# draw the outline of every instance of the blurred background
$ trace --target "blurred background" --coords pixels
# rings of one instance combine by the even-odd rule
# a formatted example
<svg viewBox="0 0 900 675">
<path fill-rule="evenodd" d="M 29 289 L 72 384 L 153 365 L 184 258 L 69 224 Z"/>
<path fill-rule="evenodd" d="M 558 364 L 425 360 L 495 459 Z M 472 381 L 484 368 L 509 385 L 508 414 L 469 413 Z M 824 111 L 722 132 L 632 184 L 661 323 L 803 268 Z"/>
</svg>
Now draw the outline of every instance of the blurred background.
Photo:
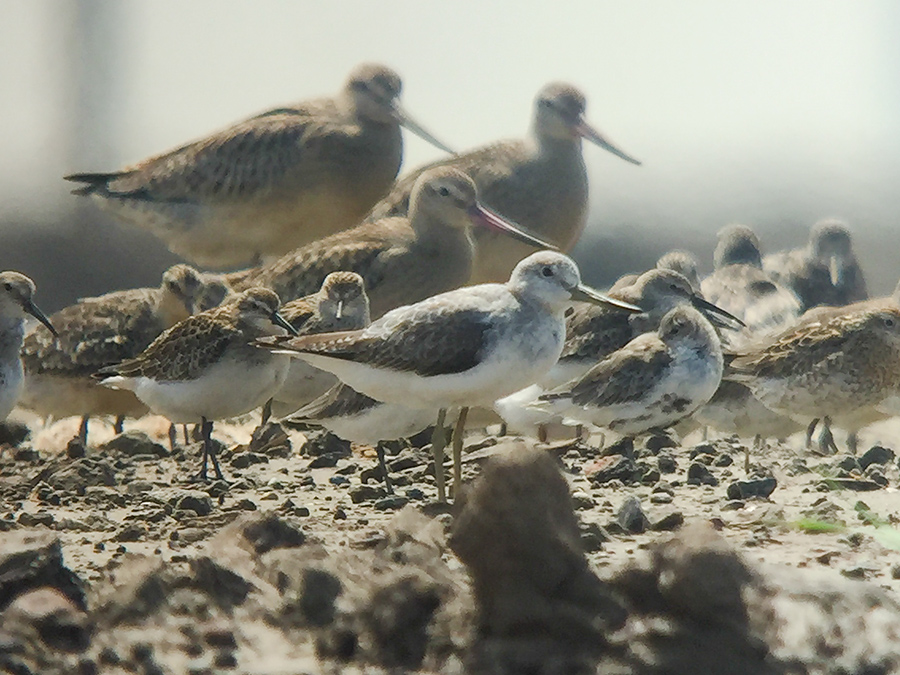
<svg viewBox="0 0 900 675">
<path fill-rule="evenodd" d="M 650 266 L 658 255 L 674 246 L 695 250 L 708 272 L 717 229 L 730 222 L 755 225 L 766 251 L 804 244 L 810 224 L 823 217 L 838 216 L 850 222 L 873 293 L 889 293 L 898 279 L 896 214 L 900 213 L 900 3 L 894 1 L 758 0 L 753 2 L 614 0 L 426 3 L 418 0 L 345 0 L 338 2 L 279 0 L 133 0 L 9 0 L 0 6 L 0 269 L 18 269 L 37 280 L 40 304 L 50 312 L 79 297 L 137 285 L 157 285 L 161 271 L 177 259 L 151 235 L 112 221 L 87 201 L 69 195 L 64 173 L 112 170 L 183 143 L 259 111 L 293 101 L 336 92 L 353 66 L 363 61 L 384 62 L 404 77 L 403 105 L 439 137 L 459 149 L 526 133 L 535 91 L 551 80 L 568 80 L 587 92 L 589 119 L 614 142 L 645 164 L 637 168 L 589 144 L 584 147 L 591 180 L 591 222 L 575 253 L 591 283 L 608 284 L 618 275 Z M 437 157 L 439 152 L 406 134 L 405 169 Z"/>
</svg>

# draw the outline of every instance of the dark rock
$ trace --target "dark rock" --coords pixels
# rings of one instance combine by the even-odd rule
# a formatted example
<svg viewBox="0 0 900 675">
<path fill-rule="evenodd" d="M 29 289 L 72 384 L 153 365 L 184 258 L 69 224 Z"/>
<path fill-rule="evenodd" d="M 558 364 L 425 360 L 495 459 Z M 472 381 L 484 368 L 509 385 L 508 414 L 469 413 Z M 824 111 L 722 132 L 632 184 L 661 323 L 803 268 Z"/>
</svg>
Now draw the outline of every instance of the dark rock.
<svg viewBox="0 0 900 675">
<path fill-rule="evenodd" d="M 216 602 L 222 608 L 229 609 L 242 604 L 253 587 L 251 583 L 235 572 L 209 557 L 205 556 L 190 560 L 190 565 L 193 575 L 191 586 L 203 592 Z"/>
<path fill-rule="evenodd" d="M 721 453 L 714 459 L 713 465 L 717 467 L 726 467 L 732 465 L 734 461 L 731 455 L 725 453 Z"/>
<path fill-rule="evenodd" d="M 76 437 L 69 440 L 66 446 L 66 456 L 71 459 L 78 459 L 86 456 L 86 447 L 80 438 Z"/>
<path fill-rule="evenodd" d="M 675 473 L 678 469 L 678 465 L 673 455 L 662 451 L 657 458 L 657 467 L 662 474 L 666 474 Z"/>
<path fill-rule="evenodd" d="M 57 490 L 67 494 L 84 494 L 87 487 L 113 486 L 117 485 L 117 474 L 119 473 L 112 463 L 105 457 L 85 457 L 48 467 L 41 474 L 41 479 Z"/>
<path fill-rule="evenodd" d="M 34 527 L 38 525 L 42 525 L 49 528 L 54 522 L 54 516 L 48 512 L 40 512 L 36 513 L 22 512 L 18 519 L 19 524 L 25 527 Z"/>
<path fill-rule="evenodd" d="M 333 622 L 336 610 L 335 602 L 343 589 L 342 585 L 337 576 L 330 572 L 319 568 L 310 567 L 304 570 L 299 593 L 299 597 L 296 601 L 296 609 L 306 624 L 317 627 L 323 627 L 329 625 Z"/>
<path fill-rule="evenodd" d="M 873 491 L 883 488 L 884 486 L 874 481 L 866 479 L 840 478 L 832 478 L 820 482 L 819 485 L 828 490 L 837 490 L 846 489 L 856 491 Z"/>
<path fill-rule="evenodd" d="M 338 461 L 342 456 L 336 453 L 329 454 L 323 454 L 315 456 L 308 464 L 308 468 L 312 469 L 323 468 L 332 468 L 336 466 Z"/>
<path fill-rule="evenodd" d="M 226 628 L 218 628 L 206 631 L 204 635 L 204 640 L 209 646 L 220 649 L 225 649 L 234 650 L 237 646 L 237 642 L 233 631 Z"/>
<path fill-rule="evenodd" d="M 138 541 L 145 537 L 147 533 L 146 528 L 135 523 L 132 523 L 127 525 L 113 537 L 113 541 L 120 542 L 133 542 Z"/>
<path fill-rule="evenodd" d="M 876 445 L 867 450 L 858 460 L 859 466 L 864 470 L 873 464 L 880 465 L 884 465 L 888 464 L 894 460 L 895 454 L 893 450 L 885 447 Z"/>
<path fill-rule="evenodd" d="M 718 481 L 706 465 L 695 461 L 689 467 L 687 474 L 687 483 L 691 485 L 707 485 L 714 486 L 718 485 Z"/>
<path fill-rule="evenodd" d="M 40 455 L 36 449 L 29 447 L 18 447 L 13 450 L 12 456 L 15 461 L 24 462 L 36 462 L 40 460 Z"/>
<path fill-rule="evenodd" d="M 495 662 L 493 672 L 541 672 L 541 665 L 552 661 L 559 672 L 575 672 L 569 667 L 602 650 L 604 630 L 622 625 L 626 615 L 605 584 L 592 573 L 583 552 L 580 527 L 572 506 L 568 485 L 551 457 L 541 450 L 512 441 L 485 464 L 482 474 L 464 491 L 452 529 L 450 545 L 469 572 L 478 613 L 478 636 L 470 651 L 467 671 L 490 670 L 487 664 L 497 655 L 490 646 L 500 639 L 512 645 L 503 658 L 517 659 L 524 644 L 529 646 L 528 664 L 508 662 L 509 669 Z"/>
<path fill-rule="evenodd" d="M 669 493 L 665 492 L 651 494 L 650 500 L 652 504 L 667 504 L 671 503 L 674 499 L 673 495 Z"/>
<path fill-rule="evenodd" d="M 0 446 L 5 445 L 16 447 L 26 440 L 30 435 L 30 429 L 26 424 L 9 420 L 0 423 Z"/>
<path fill-rule="evenodd" d="M 346 476 L 340 475 L 334 475 L 329 478 L 329 482 L 333 485 L 339 486 L 350 485 L 350 480 Z"/>
<path fill-rule="evenodd" d="M 351 462 L 342 467 L 336 469 L 335 473 L 339 475 L 346 476 L 352 475 L 357 472 L 359 468 L 357 464 Z"/>
<path fill-rule="evenodd" d="M 373 506 L 376 510 L 394 510 L 399 509 L 406 505 L 409 501 L 407 497 L 400 495 L 391 495 L 375 502 Z"/>
<path fill-rule="evenodd" d="M 736 481 L 727 486 L 726 496 L 730 500 L 745 500 L 752 497 L 766 499 L 770 496 L 777 486 L 777 480 L 773 477 L 760 478 L 742 481 Z"/>
<path fill-rule="evenodd" d="M 230 466 L 236 469 L 241 469 L 246 468 L 252 465 L 268 463 L 270 458 L 267 455 L 250 452 L 243 452 L 232 457 L 229 463 Z"/>
<path fill-rule="evenodd" d="M 856 457 L 852 456 L 846 456 L 836 463 L 837 468 L 842 469 L 848 472 L 861 472 L 861 467 Z"/>
<path fill-rule="evenodd" d="M 604 528 L 597 523 L 593 522 L 580 522 L 579 525 L 581 542 L 585 552 L 591 553 L 602 550 L 603 543 L 610 540 L 610 535 Z"/>
<path fill-rule="evenodd" d="M 303 454 L 310 457 L 318 457 L 324 455 L 334 455 L 338 458 L 348 457 L 351 456 L 351 443 L 342 439 L 327 431 L 323 431 L 318 433 L 313 433 L 307 436 L 307 441 L 302 450 Z"/>
<path fill-rule="evenodd" d="M 280 423 L 270 421 L 254 429 L 248 448 L 249 452 L 263 454 L 269 457 L 282 458 L 290 457 L 292 453 L 292 446 L 288 435 Z"/>
<path fill-rule="evenodd" d="M 386 463 L 390 472 L 400 472 L 415 467 L 422 466 L 426 462 L 412 453 L 405 453 Z"/>
<path fill-rule="evenodd" d="M 116 436 L 100 448 L 107 453 L 111 451 L 120 453 L 127 456 L 144 455 L 152 455 L 158 457 L 167 457 L 170 453 L 164 446 L 150 439 L 148 435 L 142 432 L 136 431 L 129 431 Z"/>
<path fill-rule="evenodd" d="M 232 669 L 237 667 L 237 658 L 232 651 L 218 651 L 213 658 L 213 664 L 216 668 L 223 669 Z"/>
<path fill-rule="evenodd" d="M 667 434 L 655 434 L 648 437 L 644 443 L 644 448 L 652 454 L 654 455 L 658 455 L 660 451 L 666 448 L 673 448 L 678 447 L 677 441 Z"/>
<path fill-rule="evenodd" d="M 883 487 L 886 487 L 889 483 L 888 479 L 884 474 L 882 469 L 884 465 L 872 464 L 864 472 L 864 477 L 878 484 Z"/>
<path fill-rule="evenodd" d="M 640 501 L 637 497 L 631 496 L 626 499 L 615 516 L 617 524 L 627 533 L 638 534 L 644 532 L 650 527 L 650 523 L 641 506 Z"/>
<path fill-rule="evenodd" d="M 716 449 L 711 443 L 700 443 L 692 448 L 689 452 L 689 458 L 693 460 L 699 456 L 706 455 L 713 458 L 717 453 Z"/>
<path fill-rule="evenodd" d="M 7 606 L 15 596 L 39 587 L 49 587 L 57 589 L 80 609 L 84 609 L 86 605 L 83 584 L 79 577 L 64 566 L 59 538 L 50 533 L 23 530 L 4 533 L 0 550 L 0 610 Z"/>
<path fill-rule="evenodd" d="M 187 511 L 191 511 L 200 516 L 205 516 L 212 512 L 212 503 L 208 495 L 199 491 L 193 490 L 191 491 L 181 491 L 172 498 L 169 502 L 177 509 Z"/>
<path fill-rule="evenodd" d="M 584 465 L 582 471 L 592 483 L 599 485 L 605 484 L 612 480 L 619 480 L 624 484 L 628 484 L 634 481 L 637 468 L 634 460 L 628 457 L 616 455 L 602 457 L 595 461 Z"/>
<path fill-rule="evenodd" d="M 640 479 L 640 482 L 645 485 L 652 485 L 656 483 L 661 479 L 661 475 L 660 471 L 654 468 L 647 468 L 643 473 Z"/>
<path fill-rule="evenodd" d="M 602 456 L 620 456 L 634 459 L 634 443 L 632 438 L 628 437 L 624 437 L 606 447 L 602 451 Z"/>
<path fill-rule="evenodd" d="M 666 515 L 652 523 L 651 528 L 654 531 L 671 531 L 676 530 L 682 526 L 684 522 L 684 516 L 681 512 L 675 511 Z"/>
<path fill-rule="evenodd" d="M 372 501 L 381 497 L 385 496 L 386 492 L 383 488 L 366 485 L 360 485 L 349 492 L 352 503 L 359 503 L 367 501 Z"/>
<path fill-rule="evenodd" d="M 306 535 L 300 528 L 284 520 L 273 513 L 267 513 L 256 516 L 252 516 L 237 525 L 242 535 L 257 555 L 261 555 L 273 549 L 280 548 L 294 548 L 302 546 L 306 540 Z"/>
</svg>

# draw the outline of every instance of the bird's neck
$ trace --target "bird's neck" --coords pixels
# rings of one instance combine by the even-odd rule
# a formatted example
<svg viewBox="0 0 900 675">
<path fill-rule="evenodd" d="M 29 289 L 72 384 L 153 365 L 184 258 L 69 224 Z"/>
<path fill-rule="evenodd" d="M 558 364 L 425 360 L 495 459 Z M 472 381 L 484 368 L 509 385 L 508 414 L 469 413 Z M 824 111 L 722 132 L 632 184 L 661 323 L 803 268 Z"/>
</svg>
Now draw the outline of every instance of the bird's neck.
<svg viewBox="0 0 900 675">
<path fill-rule="evenodd" d="M 0 320 L 0 358 L 4 362 L 9 359 L 18 357 L 19 353 L 21 349 L 24 335 L 24 321 L 18 317 L 5 317 Z"/>
</svg>

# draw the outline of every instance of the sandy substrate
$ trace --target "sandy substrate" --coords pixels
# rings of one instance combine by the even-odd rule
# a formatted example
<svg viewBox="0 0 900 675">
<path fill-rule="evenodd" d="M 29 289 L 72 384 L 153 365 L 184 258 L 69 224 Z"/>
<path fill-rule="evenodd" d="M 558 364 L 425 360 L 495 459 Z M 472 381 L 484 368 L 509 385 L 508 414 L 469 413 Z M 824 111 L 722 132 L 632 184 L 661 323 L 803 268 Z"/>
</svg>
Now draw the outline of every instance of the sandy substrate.
<svg viewBox="0 0 900 675">
<path fill-rule="evenodd" d="M 820 457 L 805 451 L 798 437 L 750 452 L 750 473 L 744 469 L 746 443 L 739 440 L 659 437 L 597 449 L 600 438 L 539 446 L 472 433 L 463 465 L 468 487 L 454 508 L 436 504 L 429 449 L 397 446 L 389 461 L 397 494 L 385 494 L 375 467 L 375 453 L 318 433 L 270 427 L 252 437 L 255 420 L 215 425 L 226 482 L 190 483 L 198 464 L 199 444 L 169 454 L 164 420 L 151 417 L 129 423 L 119 438 L 104 421 L 94 422 L 88 450 L 67 446 L 78 420 L 63 420 L 46 428 L 26 417 L 32 436 L 0 454 L 0 668 L 15 673 L 260 673 L 398 672 L 883 673 L 900 671 L 900 510 L 898 466 L 889 441 L 900 437 L 895 423 L 868 431 L 861 440 L 867 454 Z"/>
</svg>

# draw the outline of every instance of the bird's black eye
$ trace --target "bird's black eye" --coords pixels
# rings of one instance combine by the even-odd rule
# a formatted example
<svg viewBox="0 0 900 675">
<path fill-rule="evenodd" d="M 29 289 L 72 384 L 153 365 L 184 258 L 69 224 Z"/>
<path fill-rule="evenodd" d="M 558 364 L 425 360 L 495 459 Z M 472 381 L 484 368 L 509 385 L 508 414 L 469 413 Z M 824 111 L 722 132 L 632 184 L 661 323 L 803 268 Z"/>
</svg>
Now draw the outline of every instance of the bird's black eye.
<svg viewBox="0 0 900 675">
<path fill-rule="evenodd" d="M 673 283 L 668 287 L 673 291 L 678 291 L 679 289 L 677 285 L 678 284 Z"/>
<path fill-rule="evenodd" d="M 547 99 L 540 99 L 539 102 L 539 106 L 543 107 L 544 108 L 549 108 L 553 107 L 553 104 L 551 100 Z"/>
<path fill-rule="evenodd" d="M 8 282 L 4 283 L 4 289 L 8 291 L 11 291 L 12 289 L 12 284 Z"/>
<path fill-rule="evenodd" d="M 450 191 L 447 187 L 443 186 L 442 186 L 437 189 L 439 195 L 444 197 L 449 196 L 450 192 Z"/>
<path fill-rule="evenodd" d="M 546 266 L 542 268 L 541 272 L 544 277 L 549 277 L 553 276 L 554 273 L 552 268 L 548 266 Z"/>
<path fill-rule="evenodd" d="M 885 316 L 884 321 L 885 326 L 890 327 L 892 327 L 891 328 L 895 326 L 895 322 L 894 318 L 890 317 L 886 317 Z"/>
</svg>

